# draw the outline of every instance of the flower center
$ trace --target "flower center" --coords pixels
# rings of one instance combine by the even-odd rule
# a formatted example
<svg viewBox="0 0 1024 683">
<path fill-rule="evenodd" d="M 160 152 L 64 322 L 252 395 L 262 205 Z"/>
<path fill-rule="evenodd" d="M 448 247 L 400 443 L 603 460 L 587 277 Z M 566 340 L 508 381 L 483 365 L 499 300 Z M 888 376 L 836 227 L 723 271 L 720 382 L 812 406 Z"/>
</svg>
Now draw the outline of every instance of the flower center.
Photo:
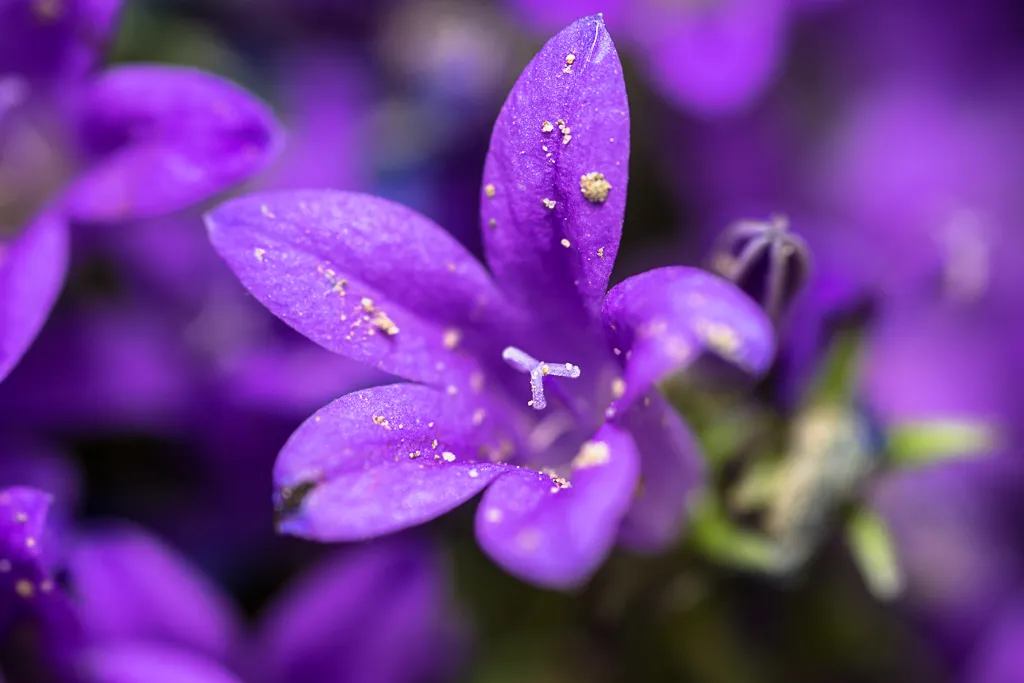
<svg viewBox="0 0 1024 683">
<path fill-rule="evenodd" d="M 543 410 L 547 405 L 544 389 L 543 378 L 549 375 L 574 379 L 578 378 L 581 372 L 579 367 L 570 363 L 550 363 L 538 360 L 516 347 L 510 346 L 503 350 L 502 357 L 510 366 L 522 372 L 529 374 L 532 397 L 528 404 L 536 410 Z"/>
</svg>

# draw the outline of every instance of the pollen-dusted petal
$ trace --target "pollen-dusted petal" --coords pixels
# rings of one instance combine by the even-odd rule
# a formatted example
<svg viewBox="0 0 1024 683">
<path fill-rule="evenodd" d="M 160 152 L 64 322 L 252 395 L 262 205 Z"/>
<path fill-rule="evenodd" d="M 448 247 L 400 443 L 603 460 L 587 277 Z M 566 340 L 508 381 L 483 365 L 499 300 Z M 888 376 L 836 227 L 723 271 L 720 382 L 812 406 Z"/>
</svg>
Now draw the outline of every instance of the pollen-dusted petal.
<svg viewBox="0 0 1024 683">
<path fill-rule="evenodd" d="M 422 537 L 402 535 L 343 548 L 302 574 L 279 592 L 262 614 L 260 628 L 251 653 L 253 670 L 263 673 L 268 681 L 383 681 L 450 680 L 446 675 L 430 675 L 453 663 L 458 644 L 449 611 L 445 569 L 436 551 Z"/>
<path fill-rule="evenodd" d="M 700 487 L 704 466 L 701 450 L 695 438 L 676 410 L 657 392 L 652 392 L 647 397 L 634 403 L 616 423 L 629 431 L 636 443 L 640 459 L 640 479 L 629 510 L 620 529 L 619 542 L 625 546 L 638 551 L 657 552 L 673 545 L 682 531 L 693 496 Z"/>
<path fill-rule="evenodd" d="M 670 3 L 647 2 L 643 12 L 636 12 L 636 30 L 644 37 L 637 43 L 646 59 L 648 71 L 664 93 L 681 105 L 709 116 L 718 115 L 743 107 L 760 95 L 776 73 L 783 46 L 789 9 L 787 0 L 729 0 L 720 2 L 692 3 L 675 6 Z"/>
<path fill-rule="evenodd" d="M 604 425 L 590 441 L 607 446 L 607 458 L 580 458 L 581 465 L 561 479 L 542 472 L 526 469 L 517 470 L 498 479 L 486 492 L 477 511 L 476 530 L 478 540 L 484 550 L 502 567 L 519 578 L 542 586 L 563 589 L 574 587 L 587 580 L 598 568 L 614 544 L 621 520 L 628 509 L 638 480 L 639 463 L 636 445 L 628 433 L 613 425 Z"/>
<path fill-rule="evenodd" d="M 439 386 L 467 386 L 477 364 L 463 349 L 488 343 L 488 324 L 509 320 L 508 309 L 486 271 L 454 238 L 427 218 L 403 206 L 368 195 L 330 191 L 299 191 L 255 195 L 230 201 L 206 216 L 211 242 L 246 287 L 278 317 L 323 347 L 398 376 Z M 254 256 L 255 248 L 264 250 L 260 259 Z"/>
<path fill-rule="evenodd" d="M 69 554 L 68 569 L 74 580 L 75 594 L 84 630 L 90 638 L 106 641 L 137 638 L 174 644 L 221 659 L 226 658 L 237 644 L 238 624 L 232 606 L 211 582 L 175 550 L 143 530 L 126 525 L 118 525 L 88 531 L 82 534 Z"/>
<path fill-rule="evenodd" d="M 42 327 L 62 288 L 67 267 L 69 241 L 68 228 L 63 219 L 49 213 L 37 219 L 20 235 L 6 242 L 0 239 L 0 381 L 4 378 L 18 362 Z"/>
<path fill-rule="evenodd" d="M 483 455 L 501 452 L 514 436 L 497 417 L 509 411 L 486 410 L 494 418 L 476 422 L 471 417 L 479 405 L 465 391 L 453 395 L 421 385 L 395 384 L 352 393 L 322 408 L 299 427 L 279 454 L 274 473 L 278 529 L 284 533 L 322 541 L 358 540 L 384 534 L 428 521 L 463 503 L 512 466 L 479 460 Z M 446 452 L 455 455 L 454 461 L 441 456 Z M 410 458 L 418 450 L 422 455 Z"/>
<path fill-rule="evenodd" d="M 85 652 L 80 664 L 89 681 L 96 683 L 244 683 L 241 679 L 215 659 L 206 657 L 199 653 L 168 644 L 131 640 L 123 640 L 94 647 Z"/>
<path fill-rule="evenodd" d="M 758 376 L 766 372 L 774 356 L 775 338 L 772 324 L 760 307 L 733 284 L 706 271 L 685 267 L 668 267 L 649 271 L 625 280 L 610 291 L 604 303 L 602 315 L 611 346 L 624 352 L 626 359 L 626 392 L 612 410 L 621 410 L 648 391 L 654 383 L 688 366 L 705 351 L 714 354 L 747 373 Z"/>
<path fill-rule="evenodd" d="M 583 308 L 596 315 L 607 286 L 620 239 L 626 199 L 629 151 L 629 112 L 620 61 L 601 15 L 578 20 L 551 39 L 525 68 L 508 97 L 495 123 L 484 171 L 483 183 L 496 187 L 494 199 L 482 201 L 481 224 L 496 218 L 496 230 L 483 230 L 486 257 L 499 282 L 521 302 L 546 319 L 562 316 L 564 311 Z M 581 178 L 599 173 L 611 189 L 599 202 L 591 201 L 581 190 Z M 602 247 L 607 259 L 595 257 Z"/>
<path fill-rule="evenodd" d="M 258 173 L 278 151 L 281 133 L 269 107 L 239 86 L 211 74 L 190 68 L 150 65 L 112 67 L 93 82 L 81 103 L 79 137 L 89 167 L 70 188 L 65 202 L 73 218 L 93 223 L 150 217 L 182 209 L 228 189 Z"/>
</svg>

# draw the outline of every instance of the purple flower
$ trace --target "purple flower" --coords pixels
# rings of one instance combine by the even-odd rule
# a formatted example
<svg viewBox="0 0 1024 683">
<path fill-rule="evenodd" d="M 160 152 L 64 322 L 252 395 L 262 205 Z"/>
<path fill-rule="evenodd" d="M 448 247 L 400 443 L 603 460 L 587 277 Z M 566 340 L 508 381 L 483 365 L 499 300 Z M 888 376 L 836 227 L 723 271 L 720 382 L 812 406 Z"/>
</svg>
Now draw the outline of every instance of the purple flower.
<svg viewBox="0 0 1024 683">
<path fill-rule="evenodd" d="M 318 344 L 411 381 L 349 394 L 318 411 L 296 431 L 277 458 L 275 499 L 281 532 L 324 541 L 359 540 L 427 522 L 486 489 L 477 514 L 477 537 L 483 548 L 509 572 L 544 586 L 570 587 L 587 579 L 618 539 L 634 549 L 657 550 L 676 539 L 701 469 L 698 451 L 685 424 L 653 388 L 656 382 L 710 352 L 755 375 L 768 367 L 774 346 L 770 323 L 758 306 L 730 283 L 702 271 L 674 266 L 641 274 L 605 293 L 618 248 L 626 198 L 629 144 L 628 105 L 618 56 L 600 15 L 579 20 L 550 40 L 519 77 L 495 124 L 481 188 L 481 220 L 488 271 L 450 236 L 422 215 L 385 200 L 355 193 L 312 191 L 257 195 L 229 202 L 206 217 L 212 242 L 246 287 L 275 314 Z"/>
<path fill-rule="evenodd" d="M 68 258 L 68 223 L 110 223 L 167 213 L 200 201 L 250 176 L 265 163 L 277 146 L 277 127 L 269 110 L 242 89 L 215 76 L 187 68 L 152 65 L 119 65 L 93 75 L 98 50 L 112 32 L 118 2 L 74 0 L 56 3 L 11 0 L 0 8 L 0 184 L 6 190 L 0 198 L 0 379 L 7 375 L 37 334 L 61 289 Z"/>
</svg>

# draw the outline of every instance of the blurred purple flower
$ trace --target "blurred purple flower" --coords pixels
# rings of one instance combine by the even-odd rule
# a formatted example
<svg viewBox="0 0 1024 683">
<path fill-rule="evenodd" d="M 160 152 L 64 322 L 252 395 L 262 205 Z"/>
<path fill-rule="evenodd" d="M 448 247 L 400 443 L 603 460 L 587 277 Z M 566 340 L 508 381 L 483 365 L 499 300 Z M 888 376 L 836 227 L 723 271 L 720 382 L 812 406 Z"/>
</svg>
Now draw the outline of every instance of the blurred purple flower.
<svg viewBox="0 0 1024 683">
<path fill-rule="evenodd" d="M 769 321 L 751 300 L 723 279 L 688 268 L 665 268 L 634 277 L 604 295 L 618 248 L 626 196 L 629 143 L 628 108 L 618 57 L 600 16 L 579 20 L 550 40 L 518 79 L 495 124 L 480 196 L 486 258 L 494 277 L 436 224 L 404 207 L 368 195 L 311 191 L 259 195 L 229 202 L 207 216 L 212 243 L 251 292 L 275 314 L 323 347 L 420 384 L 397 384 L 350 394 L 321 409 L 301 426 L 281 452 L 274 472 L 280 531 L 328 542 L 367 538 L 422 523 L 448 511 L 489 486 L 477 514 L 477 536 L 484 549 L 511 573 L 542 585 L 565 588 L 582 582 L 598 567 L 618 537 L 630 547 L 659 549 L 676 538 L 700 470 L 699 455 L 684 423 L 652 387 L 666 375 L 692 364 L 706 349 L 751 373 L 760 374 L 771 360 L 774 342 Z M 525 406 L 528 383 L 533 393 L 532 410 Z"/>
<path fill-rule="evenodd" d="M 694 2 L 666 2 L 662 0 L 570 0 L 555 4 L 541 0 L 514 0 L 514 4 L 529 22 L 546 31 L 562 25 L 573 17 L 600 10 L 607 22 L 628 38 L 655 85 L 674 103 L 702 116 L 715 117 L 747 107 L 768 87 L 780 67 L 791 15 L 795 10 L 790 0 L 705 0 Z"/>
<path fill-rule="evenodd" d="M 39 2 L 31 0 L 9 0 L 0 7 L 0 182 L 4 189 L 0 197 L 0 378 L 7 375 L 36 336 L 59 293 L 68 261 L 68 223 L 110 223 L 167 213 L 198 202 L 250 176 L 263 165 L 277 146 L 277 129 L 269 109 L 240 88 L 213 75 L 186 68 L 154 65 L 119 65 L 94 75 L 97 51 L 110 36 L 118 8 L 114 1 Z"/>
</svg>

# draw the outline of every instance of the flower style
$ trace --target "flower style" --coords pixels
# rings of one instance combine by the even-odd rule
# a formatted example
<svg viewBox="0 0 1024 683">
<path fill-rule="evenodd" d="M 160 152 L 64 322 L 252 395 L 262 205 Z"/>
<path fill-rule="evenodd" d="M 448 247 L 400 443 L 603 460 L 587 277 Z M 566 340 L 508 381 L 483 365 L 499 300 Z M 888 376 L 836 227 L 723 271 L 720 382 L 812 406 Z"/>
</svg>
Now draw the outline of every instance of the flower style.
<svg viewBox="0 0 1024 683">
<path fill-rule="evenodd" d="M 481 188 L 481 220 L 488 271 L 438 225 L 406 208 L 372 196 L 334 191 L 298 191 L 251 196 L 228 202 L 206 216 L 212 243 L 247 288 L 276 315 L 320 345 L 410 381 L 346 395 L 316 412 L 290 438 L 275 463 L 275 503 L 281 532 L 323 541 L 360 540 L 423 523 L 444 513 L 486 489 L 475 521 L 478 540 L 485 551 L 510 573 L 543 586 L 567 589 L 588 579 L 617 540 L 634 549 L 656 551 L 678 537 L 688 500 L 700 477 L 700 456 L 686 425 L 654 388 L 657 381 L 710 353 L 751 374 L 764 372 L 775 350 L 771 324 L 761 309 L 734 285 L 705 271 L 675 266 L 643 273 L 606 292 L 621 233 L 628 175 L 629 115 L 621 64 L 600 15 L 578 20 L 548 42 L 516 82 L 495 124 Z"/>
<path fill-rule="evenodd" d="M 0 330 L 0 380 L 9 373 L 40 330 L 59 293 L 68 264 L 69 223 L 111 223 L 166 214 L 205 199 L 254 174 L 277 148 L 277 126 L 269 109 L 238 86 L 191 68 L 151 65 L 118 65 L 94 74 L 99 49 L 113 31 L 119 2 L 10 0 L 0 7 Z"/>
</svg>

